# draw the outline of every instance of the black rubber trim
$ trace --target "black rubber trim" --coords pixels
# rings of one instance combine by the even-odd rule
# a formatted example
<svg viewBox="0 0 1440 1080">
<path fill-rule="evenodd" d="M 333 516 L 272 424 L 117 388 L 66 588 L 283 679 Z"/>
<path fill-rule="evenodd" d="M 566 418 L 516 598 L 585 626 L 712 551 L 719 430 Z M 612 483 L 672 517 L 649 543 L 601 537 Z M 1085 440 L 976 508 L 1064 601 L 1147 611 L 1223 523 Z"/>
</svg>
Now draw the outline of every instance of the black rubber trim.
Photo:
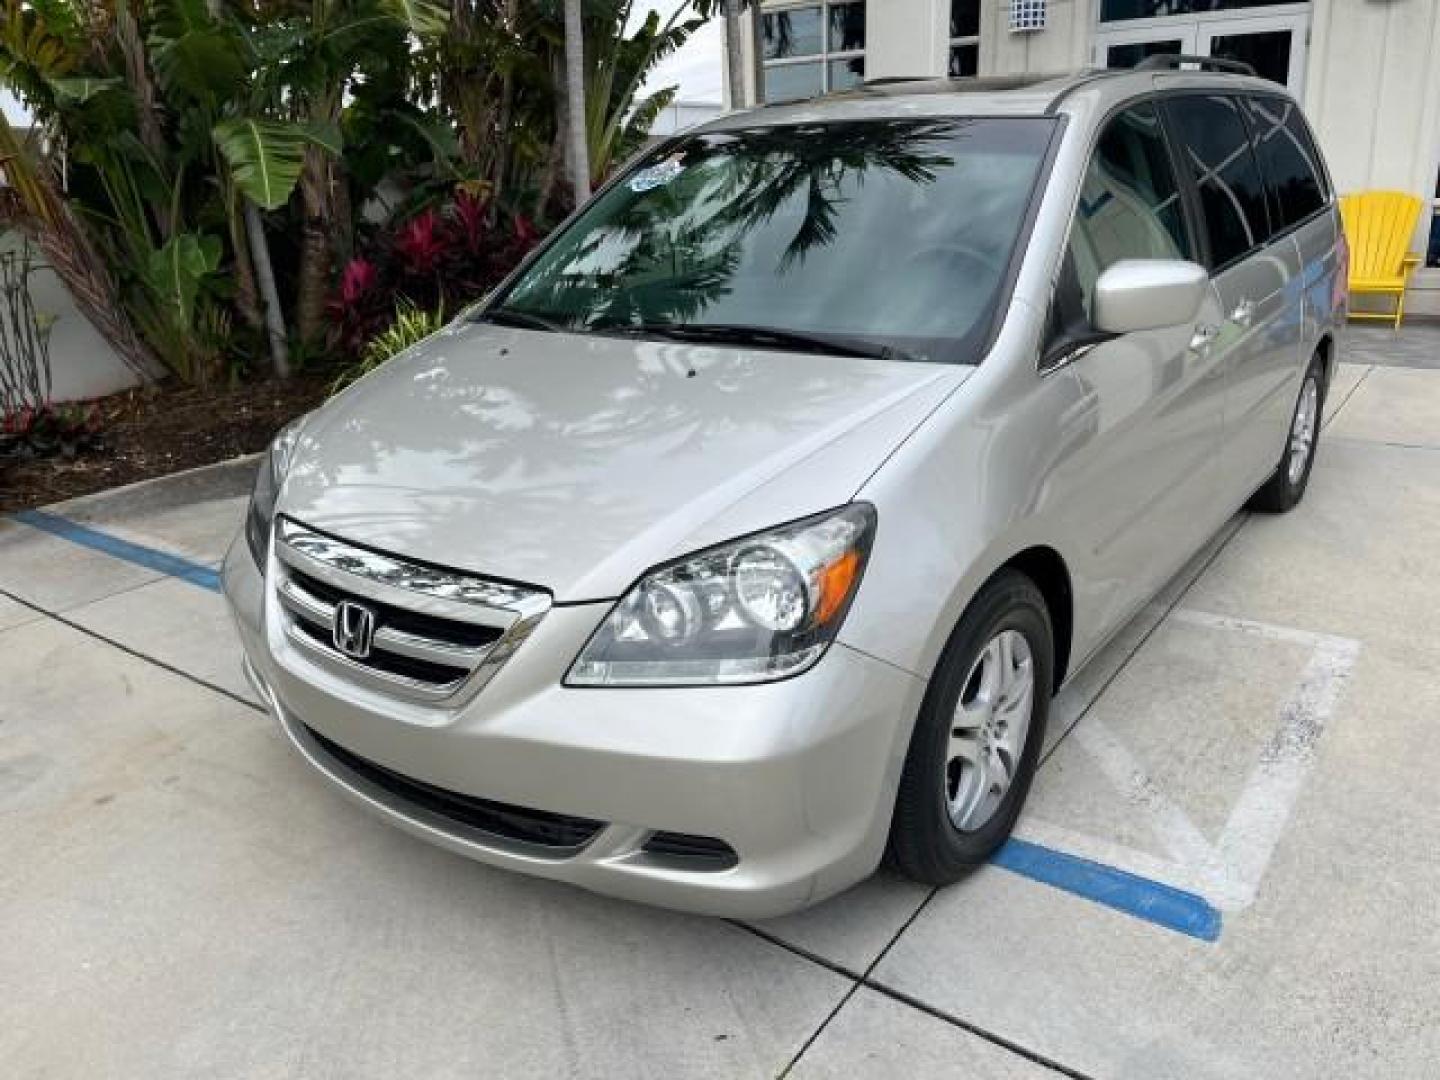
<svg viewBox="0 0 1440 1080">
<path fill-rule="evenodd" d="M 301 724 L 305 732 L 326 754 L 355 775 L 410 804 L 466 826 L 508 841 L 519 841 L 548 848 L 558 855 L 574 854 L 583 849 L 606 825 L 601 821 L 501 803 L 443 789 L 398 773 L 342 747 L 307 725 Z"/>
</svg>

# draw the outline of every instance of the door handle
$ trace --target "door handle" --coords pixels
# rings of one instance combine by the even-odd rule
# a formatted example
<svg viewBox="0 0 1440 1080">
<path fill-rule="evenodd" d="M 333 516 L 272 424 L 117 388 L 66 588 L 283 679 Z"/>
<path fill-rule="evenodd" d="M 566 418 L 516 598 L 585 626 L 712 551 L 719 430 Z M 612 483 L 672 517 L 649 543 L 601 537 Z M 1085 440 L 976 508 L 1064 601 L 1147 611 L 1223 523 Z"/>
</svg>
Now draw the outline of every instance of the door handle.
<svg viewBox="0 0 1440 1080">
<path fill-rule="evenodd" d="M 1252 324 L 1257 306 L 1254 301 L 1247 298 L 1240 301 L 1231 315 L 1231 320 L 1243 328 L 1248 328 Z"/>
<path fill-rule="evenodd" d="M 1197 325 L 1190 341 L 1189 346 L 1190 351 L 1203 355 L 1208 354 L 1213 343 L 1219 335 L 1219 327 L 1215 325 L 1202 323 Z"/>
</svg>

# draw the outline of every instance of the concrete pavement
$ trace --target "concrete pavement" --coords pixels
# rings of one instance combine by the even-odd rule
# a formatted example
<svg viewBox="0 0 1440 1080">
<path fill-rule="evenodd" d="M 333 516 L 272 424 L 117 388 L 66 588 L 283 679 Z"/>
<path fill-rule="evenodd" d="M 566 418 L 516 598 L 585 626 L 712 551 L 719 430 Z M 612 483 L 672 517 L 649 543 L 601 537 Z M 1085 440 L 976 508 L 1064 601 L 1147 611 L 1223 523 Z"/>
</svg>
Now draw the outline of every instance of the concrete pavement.
<svg viewBox="0 0 1440 1080">
<path fill-rule="evenodd" d="M 752 927 L 661 912 L 478 866 L 415 841 L 353 810 L 289 753 L 238 677 L 236 645 L 217 593 L 23 523 L 0 522 L 0 927 L 0 1056 L 8 1076 L 701 1076 L 1214 1077 L 1425 1076 L 1440 1058 L 1440 922 L 1432 914 L 1440 814 L 1433 778 L 1440 766 L 1440 637 L 1428 629 L 1440 604 L 1440 371 L 1363 364 L 1341 368 L 1307 501 L 1286 517 L 1238 516 L 1057 703 L 1051 742 L 1019 835 L 1052 859 L 1060 886 L 995 865 L 940 893 L 883 874 L 817 909 Z M 79 526 L 213 568 L 240 521 L 253 461 L 51 508 Z M 1196 899 L 1216 916 L 1214 940 L 1169 928 L 1097 895 L 1130 879 Z"/>
</svg>

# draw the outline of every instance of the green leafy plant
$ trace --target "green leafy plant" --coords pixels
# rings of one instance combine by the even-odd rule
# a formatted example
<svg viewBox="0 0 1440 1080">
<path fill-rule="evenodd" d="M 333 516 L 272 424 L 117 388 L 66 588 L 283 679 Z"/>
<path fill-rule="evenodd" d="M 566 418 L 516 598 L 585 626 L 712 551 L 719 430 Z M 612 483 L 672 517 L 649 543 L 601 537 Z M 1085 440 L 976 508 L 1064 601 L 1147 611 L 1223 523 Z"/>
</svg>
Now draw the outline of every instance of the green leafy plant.
<svg viewBox="0 0 1440 1080">
<path fill-rule="evenodd" d="M 678 49 L 707 20 L 686 15 L 691 9 L 687 2 L 678 3 L 666 20 L 653 8 L 639 28 L 628 37 L 623 33 L 634 8 L 632 0 L 593 0 L 587 36 L 586 125 L 592 183 L 602 182 L 617 166 L 643 145 L 656 118 L 675 98 L 676 87 L 664 87 L 641 98 L 639 91 L 646 77 L 658 62 Z"/>
<path fill-rule="evenodd" d="M 245 196 L 264 209 L 274 211 L 288 202 L 301 176 L 307 147 L 314 145 L 337 156 L 342 150 L 338 126 L 317 122 L 295 123 L 261 120 L 247 117 L 224 120 L 215 126 L 214 133 L 217 145 L 230 167 L 233 180 Z"/>
<path fill-rule="evenodd" d="M 417 344 L 441 329 L 446 324 L 442 310 L 427 311 L 404 299 L 396 305 L 394 319 L 389 327 L 371 339 L 364 347 L 360 361 L 344 372 L 332 387 L 332 393 L 337 392 L 380 366 L 393 357 Z"/>
</svg>

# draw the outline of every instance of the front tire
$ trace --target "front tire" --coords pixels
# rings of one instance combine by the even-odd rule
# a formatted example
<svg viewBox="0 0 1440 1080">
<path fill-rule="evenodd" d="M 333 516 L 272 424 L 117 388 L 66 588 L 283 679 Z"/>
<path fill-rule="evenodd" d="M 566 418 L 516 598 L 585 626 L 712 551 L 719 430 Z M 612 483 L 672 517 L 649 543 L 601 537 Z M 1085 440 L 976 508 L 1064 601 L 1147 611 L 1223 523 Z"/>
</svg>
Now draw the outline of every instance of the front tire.
<svg viewBox="0 0 1440 1080">
<path fill-rule="evenodd" d="M 889 843 L 889 859 L 903 874 L 926 884 L 949 885 L 986 860 L 1011 833 L 1036 770 L 1048 715 L 1054 668 L 1053 632 L 1044 598 L 1028 576 L 1005 570 L 980 590 L 947 643 L 916 722 L 899 787 Z"/>
<path fill-rule="evenodd" d="M 1320 356 L 1312 357 L 1292 417 L 1292 422 L 1284 453 L 1274 473 L 1246 504 L 1248 509 L 1262 512 L 1279 513 L 1288 511 L 1300 502 L 1305 493 L 1317 448 L 1324 403 L 1324 373 Z"/>
</svg>

